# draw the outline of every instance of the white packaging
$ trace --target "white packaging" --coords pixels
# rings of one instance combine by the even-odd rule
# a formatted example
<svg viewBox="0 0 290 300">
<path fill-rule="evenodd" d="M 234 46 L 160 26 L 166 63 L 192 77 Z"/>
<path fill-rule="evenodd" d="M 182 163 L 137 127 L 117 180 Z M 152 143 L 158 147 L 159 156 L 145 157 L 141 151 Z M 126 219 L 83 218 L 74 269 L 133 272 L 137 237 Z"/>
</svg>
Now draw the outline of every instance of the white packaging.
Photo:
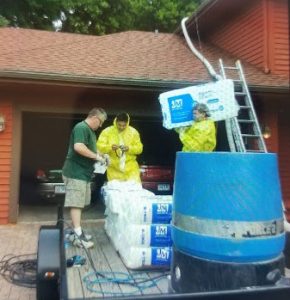
<svg viewBox="0 0 290 300">
<path fill-rule="evenodd" d="M 127 201 L 133 198 L 134 199 L 143 195 L 147 197 L 155 194 L 142 188 L 141 184 L 134 181 L 123 181 L 113 180 L 108 182 L 102 187 L 101 191 L 106 207 L 110 209 L 113 213 L 120 213 L 125 205 L 126 206 Z"/>
<path fill-rule="evenodd" d="M 155 195 L 151 192 L 143 189 L 139 190 L 130 190 L 108 189 L 105 194 L 104 199 L 105 204 L 107 208 L 108 208 L 114 213 L 125 213 L 127 212 L 131 214 L 134 208 L 134 205 L 138 205 L 148 198 L 153 196 Z"/>
<path fill-rule="evenodd" d="M 119 218 L 117 214 L 114 214 L 109 212 L 105 220 L 105 224 L 104 227 L 105 231 L 109 237 L 113 244 L 113 245 L 117 252 L 119 249 L 120 240 L 122 239 L 122 233 L 119 229 Z"/>
<path fill-rule="evenodd" d="M 130 180 L 126 181 L 114 180 L 110 180 L 112 181 L 108 181 L 105 185 L 104 188 L 113 189 L 123 190 L 125 191 L 138 190 L 142 190 L 142 184 L 135 181 Z"/>
<path fill-rule="evenodd" d="M 235 98 L 233 81 L 229 79 L 221 80 L 216 82 L 174 90 L 160 94 L 159 99 L 163 117 L 163 126 L 168 129 L 179 127 L 188 126 L 192 124 L 194 120 L 193 119 L 192 109 L 196 103 L 203 103 L 207 105 L 211 114 L 211 119 L 215 121 L 219 121 L 231 118 L 237 116 L 239 107 Z"/>
<path fill-rule="evenodd" d="M 172 254 L 172 247 L 129 247 L 125 245 L 119 249 L 119 253 L 122 260 L 127 268 L 133 269 L 156 268 L 169 268 L 170 266 Z"/>
<path fill-rule="evenodd" d="M 170 224 L 172 217 L 172 196 L 168 195 L 160 196 L 155 195 L 151 196 L 139 198 L 139 201 L 134 201 L 134 199 L 129 200 L 126 204 L 127 210 L 124 206 L 122 213 L 125 217 L 128 222 L 135 224 Z"/>
<path fill-rule="evenodd" d="M 120 227 L 121 232 L 120 233 L 123 237 L 128 245 L 128 246 L 133 247 L 146 247 L 155 246 L 164 247 L 168 247 L 172 245 L 171 232 L 171 224 L 131 224 L 124 222 Z"/>
<path fill-rule="evenodd" d="M 114 184 L 112 183 L 105 187 L 103 195 L 105 199 L 106 207 L 105 213 L 106 217 L 105 222 L 105 230 L 115 248 L 119 253 L 124 263 L 127 267 L 132 269 L 153 268 L 169 268 L 171 260 L 171 227 L 170 223 L 172 216 L 172 196 L 157 196 L 147 190 L 131 187 L 118 182 Z M 161 224 L 151 224 L 153 221 Z"/>
</svg>

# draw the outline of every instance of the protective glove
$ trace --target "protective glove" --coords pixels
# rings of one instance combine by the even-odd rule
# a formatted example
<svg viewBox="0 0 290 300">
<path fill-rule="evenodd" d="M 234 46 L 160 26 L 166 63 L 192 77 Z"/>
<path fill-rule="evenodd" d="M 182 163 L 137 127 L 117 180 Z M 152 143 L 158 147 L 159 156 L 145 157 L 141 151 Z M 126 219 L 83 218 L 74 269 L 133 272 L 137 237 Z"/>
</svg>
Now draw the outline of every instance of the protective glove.
<svg viewBox="0 0 290 300">
<path fill-rule="evenodd" d="M 106 163 L 106 159 L 104 154 L 98 153 L 96 155 L 96 162 L 102 165 L 105 165 Z"/>
</svg>

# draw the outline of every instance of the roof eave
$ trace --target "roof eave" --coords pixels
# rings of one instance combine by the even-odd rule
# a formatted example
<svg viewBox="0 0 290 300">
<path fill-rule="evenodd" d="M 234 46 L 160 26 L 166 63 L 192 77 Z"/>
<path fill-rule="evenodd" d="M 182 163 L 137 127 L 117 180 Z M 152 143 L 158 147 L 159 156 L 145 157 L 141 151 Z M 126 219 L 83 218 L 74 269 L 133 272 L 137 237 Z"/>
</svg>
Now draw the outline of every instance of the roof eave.
<svg viewBox="0 0 290 300">
<path fill-rule="evenodd" d="M 180 88 L 184 87 L 195 84 L 193 85 L 204 83 L 207 81 L 193 81 L 164 80 L 145 78 L 127 78 L 105 77 L 100 77 L 80 75 L 63 74 L 45 73 L 41 72 L 13 71 L 5 71 L 1 70 L 0 73 L 0 80 L 11 80 L 24 81 L 43 82 L 56 84 L 56 83 L 64 85 L 84 85 L 92 87 L 101 86 L 116 86 L 131 87 L 154 88 Z"/>
<path fill-rule="evenodd" d="M 11 81 L 35 83 L 39 83 L 63 85 L 84 86 L 93 88 L 100 87 L 107 87 L 132 88 L 152 90 L 165 89 L 174 89 L 186 87 L 193 85 L 204 84 L 210 82 L 209 80 L 189 81 L 167 80 L 149 79 L 141 78 L 137 79 L 127 78 L 105 77 L 99 77 L 79 75 L 73 75 L 37 72 L 17 71 L 0 71 L 0 81 Z M 254 92 L 262 92 L 289 93 L 289 86 L 274 86 L 256 85 L 248 84 L 250 90 Z"/>
<path fill-rule="evenodd" d="M 248 86 L 251 92 L 255 92 L 272 93 L 290 93 L 290 87 L 288 86 L 270 86 L 252 85 L 248 84 Z"/>
</svg>

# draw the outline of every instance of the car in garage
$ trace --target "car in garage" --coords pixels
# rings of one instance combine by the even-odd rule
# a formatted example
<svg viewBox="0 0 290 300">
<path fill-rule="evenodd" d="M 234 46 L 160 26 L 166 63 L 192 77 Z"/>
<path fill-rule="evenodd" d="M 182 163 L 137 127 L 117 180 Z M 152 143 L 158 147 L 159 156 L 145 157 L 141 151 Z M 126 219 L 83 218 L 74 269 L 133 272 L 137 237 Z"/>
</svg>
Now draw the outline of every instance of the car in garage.
<svg viewBox="0 0 290 300">
<path fill-rule="evenodd" d="M 62 178 L 62 170 L 60 169 L 52 169 L 45 171 L 42 169 L 38 169 L 36 172 L 36 181 L 37 179 L 36 192 L 37 196 L 42 199 L 51 199 L 61 195 L 65 194 L 65 187 Z"/>
<path fill-rule="evenodd" d="M 36 196 L 40 199 L 47 200 L 51 199 L 52 200 L 56 198 L 59 198 L 65 194 L 65 186 L 62 179 L 62 170 L 60 169 L 50 169 L 45 171 L 42 169 L 38 169 L 36 172 Z M 96 188 L 95 176 L 93 174 L 91 182 L 91 188 L 92 194 L 95 192 Z"/>
<path fill-rule="evenodd" d="M 173 191 L 173 170 L 170 166 L 152 165 L 141 165 L 140 168 L 141 179 L 143 188 L 151 191 L 157 195 L 171 195 Z M 65 194 L 65 187 L 62 178 L 62 169 L 50 169 L 45 171 L 44 169 L 38 169 L 36 172 L 36 194 L 39 199 L 48 200 L 52 200 L 61 196 Z M 91 186 L 92 194 L 97 192 L 100 188 L 104 181 L 100 180 L 95 174 L 92 177 Z"/>
<path fill-rule="evenodd" d="M 140 165 L 141 180 L 143 188 L 152 191 L 154 194 L 159 195 L 172 195 L 173 191 L 173 184 L 174 172 L 172 167 L 167 165 L 166 166 L 160 165 Z"/>
</svg>

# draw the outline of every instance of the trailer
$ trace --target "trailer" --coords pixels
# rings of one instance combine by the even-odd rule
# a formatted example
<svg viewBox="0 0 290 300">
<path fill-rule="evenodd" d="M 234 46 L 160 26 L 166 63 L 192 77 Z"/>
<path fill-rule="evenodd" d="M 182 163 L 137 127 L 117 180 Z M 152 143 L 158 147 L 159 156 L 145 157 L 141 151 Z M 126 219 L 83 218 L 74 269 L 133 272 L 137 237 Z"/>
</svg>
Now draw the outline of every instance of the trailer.
<svg viewBox="0 0 290 300">
<path fill-rule="evenodd" d="M 170 270 L 164 269 L 154 270 L 150 269 L 141 271 L 127 269 L 105 232 L 101 221 L 97 222 L 86 223 L 86 228 L 94 237 L 95 246 L 91 251 L 67 245 L 65 238 L 65 229 L 63 217 L 63 207 L 59 206 L 56 224 L 49 226 L 41 226 L 39 234 L 37 265 L 37 300 L 47 300 L 114 299 L 183 299 L 215 300 L 222 299 L 230 300 L 237 299 L 249 300 L 261 298 L 265 300 L 272 299 L 286 300 L 290 299 L 290 278 L 278 272 L 272 274 L 268 274 L 269 284 L 262 286 L 251 286 L 244 288 L 229 290 L 207 291 L 195 293 L 177 293 L 172 290 L 170 282 Z M 76 255 L 85 257 L 86 263 L 79 267 L 67 267 L 67 259 Z M 290 255 L 288 247 L 286 254 Z M 287 243 L 289 247 L 289 234 Z"/>
</svg>

